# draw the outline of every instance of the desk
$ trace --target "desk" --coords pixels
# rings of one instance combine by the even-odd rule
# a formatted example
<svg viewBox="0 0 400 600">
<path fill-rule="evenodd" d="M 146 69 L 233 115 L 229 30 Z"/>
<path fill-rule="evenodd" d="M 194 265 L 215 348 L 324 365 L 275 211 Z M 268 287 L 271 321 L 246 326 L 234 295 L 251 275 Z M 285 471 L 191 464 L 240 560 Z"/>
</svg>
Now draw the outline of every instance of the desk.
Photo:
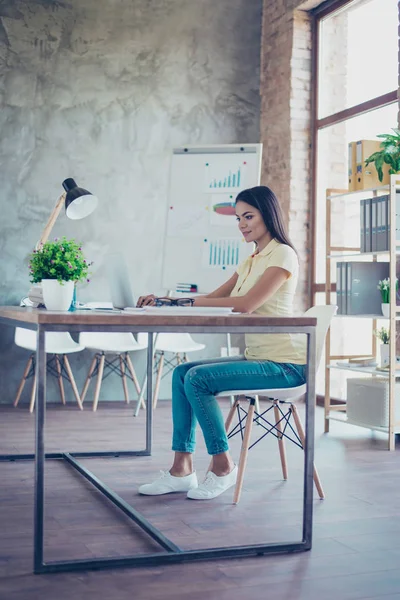
<svg viewBox="0 0 400 600">
<path fill-rule="evenodd" d="M 19 307 L 0 307 L 0 324 L 25 327 L 37 331 L 37 367 L 35 454 L 0 456 L 0 460 L 35 460 L 34 545 L 34 573 L 42 573 L 105 568 L 121 566 L 135 566 L 156 565 L 214 558 L 218 559 L 252 555 L 299 552 L 309 550 L 312 542 L 312 515 L 314 440 L 316 319 L 307 317 L 273 318 L 250 315 L 208 316 L 172 316 L 149 314 L 112 313 L 79 311 L 73 312 L 57 312 Z M 128 451 L 96 452 L 69 452 L 45 454 L 44 424 L 46 408 L 46 369 L 45 332 L 78 332 L 82 330 L 88 331 L 123 332 L 147 332 L 151 334 L 159 332 L 218 333 L 299 333 L 307 334 L 307 354 L 306 445 L 304 453 L 304 486 L 302 539 L 294 542 L 261 544 L 194 550 L 183 550 L 166 537 L 137 511 L 79 462 L 78 458 L 97 457 L 150 456 L 152 448 L 152 416 L 153 335 L 149 335 L 147 354 L 147 377 L 146 443 L 144 449 Z M 137 524 L 162 547 L 163 551 L 157 553 L 133 556 L 98 558 L 85 560 L 44 562 L 44 471 L 46 459 L 63 459 L 89 481 L 116 506 Z"/>
</svg>

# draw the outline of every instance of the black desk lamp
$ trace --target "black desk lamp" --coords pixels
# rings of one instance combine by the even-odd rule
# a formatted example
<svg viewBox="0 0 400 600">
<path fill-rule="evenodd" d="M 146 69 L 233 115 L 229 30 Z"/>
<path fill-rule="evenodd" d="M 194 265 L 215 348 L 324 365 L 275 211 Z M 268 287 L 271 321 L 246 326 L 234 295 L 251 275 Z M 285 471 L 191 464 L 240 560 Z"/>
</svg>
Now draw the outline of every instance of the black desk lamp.
<svg viewBox="0 0 400 600">
<path fill-rule="evenodd" d="M 74 220 L 84 218 L 94 211 L 98 203 L 98 198 L 85 189 L 78 187 L 74 179 L 69 178 L 63 181 L 62 185 L 65 191 L 60 196 L 55 206 L 45 227 L 37 245 L 38 247 L 46 242 L 64 204 L 67 217 Z"/>
</svg>

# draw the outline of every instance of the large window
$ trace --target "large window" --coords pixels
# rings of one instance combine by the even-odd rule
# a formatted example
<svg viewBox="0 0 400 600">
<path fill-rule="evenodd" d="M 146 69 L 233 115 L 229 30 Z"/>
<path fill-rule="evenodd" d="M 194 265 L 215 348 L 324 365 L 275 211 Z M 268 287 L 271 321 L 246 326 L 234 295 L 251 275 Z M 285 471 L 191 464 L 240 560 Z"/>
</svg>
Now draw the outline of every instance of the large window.
<svg viewBox="0 0 400 600">
<path fill-rule="evenodd" d="M 398 104 L 397 100 L 398 74 L 398 0 L 355 0 L 344 2 L 336 1 L 330 11 L 326 4 L 321 11 L 315 13 L 315 72 L 317 84 L 315 104 L 314 174 L 314 251 L 313 303 L 325 303 L 324 293 L 326 266 L 326 189 L 331 188 L 347 189 L 348 143 L 363 139 L 377 139 L 377 134 L 387 132 L 398 126 Z M 337 225 L 332 227 L 333 245 L 359 246 L 359 215 L 354 213 L 354 202 L 347 205 L 345 200 L 334 204 L 334 209 L 347 218 L 333 219 Z M 334 354 L 360 352 L 353 344 L 354 340 L 370 345 L 370 328 L 359 320 L 347 319 L 345 335 L 332 334 L 332 350 Z M 343 397 L 345 382 L 341 375 L 332 375 L 331 397 Z M 322 380 L 317 385 L 317 393 L 323 393 Z M 332 263 L 332 280 L 335 280 L 335 263 Z"/>
<path fill-rule="evenodd" d="M 357 105 L 397 89 L 398 73 L 398 0 L 357 0 L 321 19 L 319 29 L 319 78 L 318 101 L 318 119 Z"/>
</svg>

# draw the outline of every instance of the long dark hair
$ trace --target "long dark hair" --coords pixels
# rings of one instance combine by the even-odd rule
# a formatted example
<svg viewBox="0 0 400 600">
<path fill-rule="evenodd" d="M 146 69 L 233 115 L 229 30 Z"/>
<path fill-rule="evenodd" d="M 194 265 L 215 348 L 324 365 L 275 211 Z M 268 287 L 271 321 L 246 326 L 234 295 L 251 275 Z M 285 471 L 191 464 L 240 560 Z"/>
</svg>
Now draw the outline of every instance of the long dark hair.
<svg viewBox="0 0 400 600">
<path fill-rule="evenodd" d="M 296 252 L 294 247 L 289 238 L 283 216 L 281 207 L 277 198 L 270 188 L 266 186 L 259 186 L 241 191 L 236 198 L 235 203 L 242 201 L 252 206 L 260 211 L 265 224 L 272 237 L 281 243 L 290 246 Z"/>
</svg>

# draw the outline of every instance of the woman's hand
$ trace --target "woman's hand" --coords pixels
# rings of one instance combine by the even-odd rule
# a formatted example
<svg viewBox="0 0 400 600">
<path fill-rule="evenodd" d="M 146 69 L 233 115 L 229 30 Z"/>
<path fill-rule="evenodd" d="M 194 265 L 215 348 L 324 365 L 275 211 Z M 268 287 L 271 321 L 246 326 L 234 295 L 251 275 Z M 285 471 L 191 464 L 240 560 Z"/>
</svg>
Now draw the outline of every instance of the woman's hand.
<svg viewBox="0 0 400 600">
<path fill-rule="evenodd" d="M 155 304 L 156 296 L 152 294 L 148 295 L 139 297 L 137 304 L 137 307 L 151 306 Z"/>
</svg>

